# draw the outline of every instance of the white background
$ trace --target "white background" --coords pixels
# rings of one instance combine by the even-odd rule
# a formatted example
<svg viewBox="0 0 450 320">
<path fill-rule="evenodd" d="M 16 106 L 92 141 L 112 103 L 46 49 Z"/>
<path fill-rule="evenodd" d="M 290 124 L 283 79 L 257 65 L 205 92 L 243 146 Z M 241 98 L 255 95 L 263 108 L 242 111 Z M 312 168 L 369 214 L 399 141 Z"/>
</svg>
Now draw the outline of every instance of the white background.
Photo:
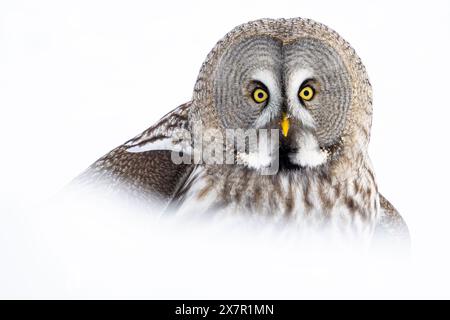
<svg viewBox="0 0 450 320">
<path fill-rule="evenodd" d="M 449 100 L 450 44 L 450 2 L 446 1 L 249 1 L 0 1 L 0 140 L 0 297 L 48 298 L 109 297 L 247 298 L 358 297 L 450 297 L 449 255 L 450 213 L 448 209 L 450 108 Z M 410 228 L 413 242 L 413 259 L 405 268 L 401 284 L 390 282 L 388 275 L 372 271 L 350 285 L 344 285 L 339 275 L 322 266 L 296 280 L 293 272 L 278 282 L 279 275 L 261 271 L 264 285 L 256 278 L 246 278 L 239 267 L 215 270 L 216 276 L 225 274 L 236 282 L 219 281 L 222 287 L 208 284 L 214 275 L 201 267 L 235 266 L 236 257 L 223 258 L 223 264 L 208 265 L 184 252 L 182 258 L 172 256 L 156 265 L 152 261 L 153 253 L 160 258 L 177 242 L 164 242 L 159 238 L 145 238 L 141 220 L 139 228 L 142 237 L 136 236 L 134 223 L 143 217 L 109 217 L 103 214 L 87 215 L 69 224 L 71 235 L 66 237 L 62 227 L 54 217 L 42 216 L 32 209 L 49 199 L 74 177 L 100 156 L 148 127 L 173 108 L 189 100 L 201 64 L 209 51 L 222 36 L 236 25 L 262 17 L 285 18 L 297 16 L 307 17 L 326 24 L 337 31 L 352 44 L 366 66 L 374 89 L 374 114 L 370 154 L 376 171 L 379 188 L 404 216 Z M 90 245 L 109 249 L 99 255 L 89 249 Z M 164 279 L 152 288 L 156 277 L 149 279 L 147 275 L 157 273 Z M 253 243 L 253 250 L 265 251 Z"/>
</svg>

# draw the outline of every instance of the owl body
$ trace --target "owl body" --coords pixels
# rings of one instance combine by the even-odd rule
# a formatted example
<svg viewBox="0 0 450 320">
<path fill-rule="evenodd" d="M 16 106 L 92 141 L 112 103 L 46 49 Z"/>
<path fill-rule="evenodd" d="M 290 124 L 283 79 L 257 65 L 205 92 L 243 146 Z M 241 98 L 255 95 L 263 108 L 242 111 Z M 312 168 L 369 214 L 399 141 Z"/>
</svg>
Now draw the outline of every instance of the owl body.
<svg viewBox="0 0 450 320">
<path fill-rule="evenodd" d="M 373 233 L 380 213 L 379 197 L 373 175 L 370 168 L 364 168 L 356 177 L 343 181 L 337 181 L 324 172 L 319 175 L 306 171 L 302 173 L 289 171 L 274 175 L 262 175 L 254 170 L 250 170 L 244 167 L 239 169 L 227 167 L 213 166 L 196 168 L 187 184 L 188 188 L 180 190 L 175 204 L 177 212 L 182 215 L 243 215 L 250 218 L 261 217 L 270 221 L 284 221 L 290 224 L 294 224 L 302 229 L 313 229 L 317 231 L 339 230 L 345 233 L 364 235 L 368 237 Z"/>
<path fill-rule="evenodd" d="M 291 19 L 262 19 L 238 26 L 217 43 L 203 64 L 195 86 L 192 100 L 174 110 L 149 129 L 115 149 L 94 163 L 78 180 L 85 184 L 103 184 L 109 191 L 130 195 L 181 215 L 238 215 L 264 217 L 303 228 L 340 230 L 344 233 L 355 233 L 369 237 L 380 228 L 394 234 L 388 225 L 395 220 L 395 228 L 402 237 L 407 237 L 407 228 L 394 208 L 379 194 L 367 149 L 372 118 L 372 91 L 364 66 L 350 45 L 335 32 L 324 25 L 308 19 L 295 18 Z M 254 141 L 249 136 L 238 149 L 235 142 L 228 144 L 229 131 L 236 132 L 256 132 Z M 277 133 L 268 148 L 259 148 L 263 130 Z M 231 163 L 208 161 L 204 151 L 212 149 L 220 159 L 233 159 Z M 275 162 L 277 168 L 268 174 L 262 173 Z"/>
</svg>

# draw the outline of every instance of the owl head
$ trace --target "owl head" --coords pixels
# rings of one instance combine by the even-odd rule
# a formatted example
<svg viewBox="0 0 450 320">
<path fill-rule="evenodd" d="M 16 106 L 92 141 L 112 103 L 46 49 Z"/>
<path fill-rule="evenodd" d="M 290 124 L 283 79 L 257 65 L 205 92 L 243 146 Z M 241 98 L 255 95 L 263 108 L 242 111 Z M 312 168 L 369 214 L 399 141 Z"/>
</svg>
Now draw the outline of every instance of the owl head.
<svg viewBox="0 0 450 320">
<path fill-rule="evenodd" d="M 279 129 L 279 157 L 284 168 L 316 168 L 337 162 L 349 165 L 355 164 L 365 156 L 370 133 L 372 108 L 370 84 L 364 67 L 353 49 L 334 31 L 322 24 L 307 19 L 296 18 L 292 19 L 262 19 L 238 26 L 217 43 L 202 66 L 194 91 L 193 101 L 194 109 L 193 116 L 207 128 L 228 129 Z"/>
</svg>

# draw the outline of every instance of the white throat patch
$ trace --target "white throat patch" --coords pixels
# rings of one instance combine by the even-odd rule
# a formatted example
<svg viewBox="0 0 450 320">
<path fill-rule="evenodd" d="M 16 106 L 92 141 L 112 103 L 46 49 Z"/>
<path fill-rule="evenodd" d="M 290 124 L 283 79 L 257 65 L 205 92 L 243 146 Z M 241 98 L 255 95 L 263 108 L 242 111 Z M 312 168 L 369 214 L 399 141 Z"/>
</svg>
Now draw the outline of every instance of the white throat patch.
<svg viewBox="0 0 450 320">
<path fill-rule="evenodd" d="M 312 168 L 323 164 L 327 161 L 328 153 L 325 151 L 320 149 L 318 142 L 315 136 L 310 132 L 303 132 L 298 138 L 299 146 L 298 144 L 299 150 L 298 152 L 289 154 L 289 158 L 292 163 L 299 165 L 303 167 L 308 167 Z"/>
</svg>

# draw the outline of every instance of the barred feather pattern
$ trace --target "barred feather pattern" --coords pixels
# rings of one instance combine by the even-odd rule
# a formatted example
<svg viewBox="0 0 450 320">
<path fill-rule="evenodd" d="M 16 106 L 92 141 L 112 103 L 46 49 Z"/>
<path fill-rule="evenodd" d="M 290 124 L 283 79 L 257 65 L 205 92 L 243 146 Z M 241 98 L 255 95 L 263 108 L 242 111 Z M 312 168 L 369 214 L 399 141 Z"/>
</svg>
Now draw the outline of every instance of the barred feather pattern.
<svg viewBox="0 0 450 320">
<path fill-rule="evenodd" d="M 345 234 L 353 234 L 370 236 L 373 232 L 380 210 L 379 196 L 373 172 L 370 167 L 362 166 L 357 175 L 344 181 L 339 181 L 330 175 L 329 168 L 322 168 L 319 172 L 306 169 L 291 171 L 284 171 L 272 176 L 262 176 L 256 171 L 244 167 L 216 166 L 196 168 L 190 178 L 178 194 L 177 211 L 180 215 L 201 214 L 230 215 L 234 214 L 263 217 L 278 220 L 285 220 L 300 226 L 317 229 L 337 228 Z"/>
</svg>

